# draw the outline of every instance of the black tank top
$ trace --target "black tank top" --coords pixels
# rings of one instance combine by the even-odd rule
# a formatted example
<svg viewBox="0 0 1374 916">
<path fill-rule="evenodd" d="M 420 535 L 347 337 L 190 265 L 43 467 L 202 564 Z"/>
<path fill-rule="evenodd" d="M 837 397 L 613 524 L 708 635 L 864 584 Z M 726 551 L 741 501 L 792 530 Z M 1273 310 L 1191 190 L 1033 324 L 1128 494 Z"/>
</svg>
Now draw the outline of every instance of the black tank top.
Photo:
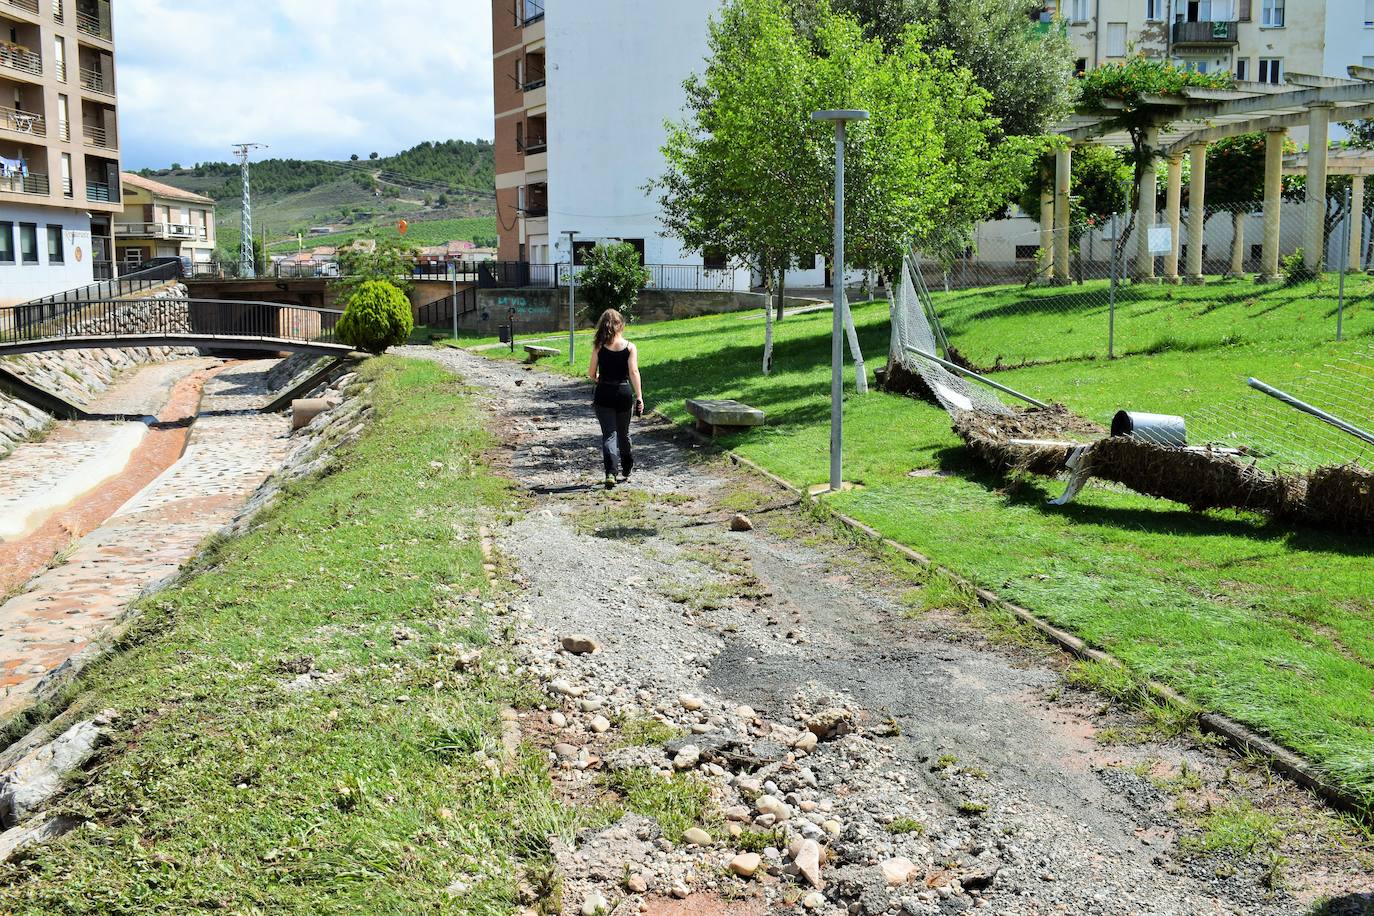
<svg viewBox="0 0 1374 916">
<path fill-rule="evenodd" d="M 629 410 L 633 404 L 632 393 L 629 382 L 629 369 L 630 347 L 626 346 L 623 350 L 616 351 L 603 347 L 598 354 L 598 381 L 594 397 L 595 404 L 614 408 L 620 410 Z"/>
</svg>

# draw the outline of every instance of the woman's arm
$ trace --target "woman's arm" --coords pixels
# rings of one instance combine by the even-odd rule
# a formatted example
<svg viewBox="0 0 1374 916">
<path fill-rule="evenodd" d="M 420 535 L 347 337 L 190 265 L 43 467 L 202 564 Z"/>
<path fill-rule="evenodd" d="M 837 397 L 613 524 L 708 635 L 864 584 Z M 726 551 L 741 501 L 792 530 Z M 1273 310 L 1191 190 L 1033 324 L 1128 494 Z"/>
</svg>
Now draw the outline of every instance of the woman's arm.
<svg viewBox="0 0 1374 916">
<path fill-rule="evenodd" d="M 636 402 L 636 412 L 642 413 L 644 405 L 642 382 L 637 356 L 637 348 L 634 344 L 630 344 L 629 365 L 629 375 L 634 390 Z"/>
<path fill-rule="evenodd" d="M 598 368 L 599 347 L 594 347 L 591 356 L 588 372 L 588 376 L 593 382 L 598 380 Z"/>
</svg>

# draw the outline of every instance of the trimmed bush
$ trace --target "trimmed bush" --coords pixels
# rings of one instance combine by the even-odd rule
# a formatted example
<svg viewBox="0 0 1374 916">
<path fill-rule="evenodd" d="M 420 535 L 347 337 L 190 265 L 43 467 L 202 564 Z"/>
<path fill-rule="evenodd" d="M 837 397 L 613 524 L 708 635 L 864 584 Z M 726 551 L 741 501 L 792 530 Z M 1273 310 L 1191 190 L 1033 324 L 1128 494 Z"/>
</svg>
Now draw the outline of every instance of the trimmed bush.
<svg viewBox="0 0 1374 916">
<path fill-rule="evenodd" d="M 640 291 L 650 282 L 651 274 L 640 262 L 637 250 L 628 243 L 599 244 L 585 253 L 585 268 L 577 277 L 578 293 L 583 302 L 584 313 L 591 322 L 596 322 L 605 309 L 618 309 L 628 323 L 634 320 Z"/>
<path fill-rule="evenodd" d="M 373 280 L 360 284 L 348 297 L 344 312 L 337 325 L 337 335 L 342 342 L 357 349 L 376 355 L 384 352 L 390 347 L 404 343 L 409 339 L 414 327 L 411 306 L 405 294 L 395 285 L 386 281 Z"/>
</svg>

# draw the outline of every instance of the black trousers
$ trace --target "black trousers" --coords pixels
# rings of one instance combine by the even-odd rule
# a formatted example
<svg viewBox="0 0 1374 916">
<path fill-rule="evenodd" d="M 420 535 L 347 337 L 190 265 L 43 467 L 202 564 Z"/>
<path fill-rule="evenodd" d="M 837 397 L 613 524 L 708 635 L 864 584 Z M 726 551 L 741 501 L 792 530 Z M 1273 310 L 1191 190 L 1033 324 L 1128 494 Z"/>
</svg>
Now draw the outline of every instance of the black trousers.
<svg viewBox="0 0 1374 916">
<path fill-rule="evenodd" d="M 606 475 L 615 475 L 618 470 L 628 477 L 633 467 L 633 456 L 630 435 L 631 410 L 608 406 L 594 405 L 595 415 L 600 425 L 604 465 Z"/>
</svg>

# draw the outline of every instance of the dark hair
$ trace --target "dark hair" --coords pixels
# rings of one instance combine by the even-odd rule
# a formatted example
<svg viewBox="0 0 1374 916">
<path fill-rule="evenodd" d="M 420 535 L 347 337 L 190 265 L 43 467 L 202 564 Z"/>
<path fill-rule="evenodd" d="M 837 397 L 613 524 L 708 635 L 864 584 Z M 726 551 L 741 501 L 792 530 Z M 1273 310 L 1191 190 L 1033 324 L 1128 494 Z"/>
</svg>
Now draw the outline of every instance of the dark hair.
<svg viewBox="0 0 1374 916">
<path fill-rule="evenodd" d="M 594 347 L 599 348 L 607 346 L 625 329 L 625 322 L 623 316 L 616 309 L 607 309 L 601 316 L 597 323 L 594 341 Z"/>
</svg>

